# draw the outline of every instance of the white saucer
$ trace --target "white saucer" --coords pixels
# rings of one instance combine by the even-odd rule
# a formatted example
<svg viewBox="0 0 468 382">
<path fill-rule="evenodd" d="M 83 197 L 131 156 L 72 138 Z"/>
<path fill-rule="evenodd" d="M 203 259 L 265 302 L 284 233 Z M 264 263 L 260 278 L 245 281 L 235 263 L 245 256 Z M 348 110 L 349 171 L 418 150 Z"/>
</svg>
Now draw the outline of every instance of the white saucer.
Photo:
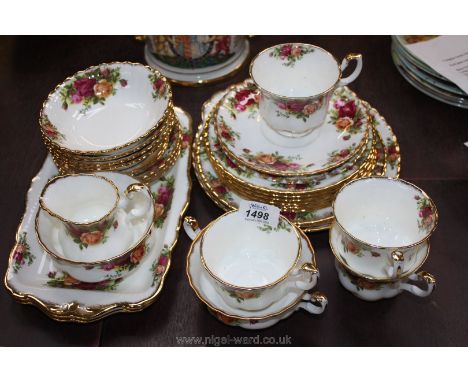
<svg viewBox="0 0 468 382">
<path fill-rule="evenodd" d="M 316 293 L 311 295 L 300 289 L 295 289 L 291 290 L 280 300 L 274 303 L 265 309 L 255 312 L 255 315 L 251 312 L 231 307 L 227 305 L 210 282 L 203 269 L 200 258 L 200 245 L 201 233 L 194 240 L 187 257 L 187 261 L 186 270 L 190 285 L 200 300 L 207 305 L 208 309 L 219 319 L 228 324 L 233 325 L 240 326 L 247 329 L 259 329 L 269 327 L 292 314 L 297 309 L 302 308 L 313 314 L 319 314 L 323 312 L 327 304 L 327 299 L 320 293 Z M 308 239 L 303 232 L 300 232 L 302 237 L 302 261 L 315 263 L 315 255 L 314 250 Z"/>
<path fill-rule="evenodd" d="M 162 66 L 156 58 L 152 54 L 148 45 L 146 44 L 144 49 L 145 59 L 148 64 L 149 65 L 155 68 L 171 81 L 178 84 L 189 86 L 197 86 L 221 80 L 234 74 L 239 70 L 246 60 L 249 54 L 250 45 L 248 39 L 245 39 L 244 48 L 239 55 L 224 66 L 215 70 L 206 72 L 194 71 L 191 73 L 181 73 Z"/>
<path fill-rule="evenodd" d="M 258 92 L 251 80 L 247 80 L 243 83 L 232 87 L 224 96 L 214 110 L 215 128 L 216 134 L 224 151 L 235 160 L 253 169 L 270 174 L 284 176 L 311 175 L 324 172 L 345 163 L 355 156 L 367 142 L 370 128 L 367 111 L 357 96 L 346 87 L 340 88 L 336 90 L 330 101 L 328 114 L 323 124 L 306 137 L 302 138 L 289 138 L 276 134 L 276 140 L 265 139 L 264 132 L 269 128 L 259 112 L 258 107 Z M 350 125 L 346 128 L 340 128 L 339 122 L 344 122 Z"/>
</svg>

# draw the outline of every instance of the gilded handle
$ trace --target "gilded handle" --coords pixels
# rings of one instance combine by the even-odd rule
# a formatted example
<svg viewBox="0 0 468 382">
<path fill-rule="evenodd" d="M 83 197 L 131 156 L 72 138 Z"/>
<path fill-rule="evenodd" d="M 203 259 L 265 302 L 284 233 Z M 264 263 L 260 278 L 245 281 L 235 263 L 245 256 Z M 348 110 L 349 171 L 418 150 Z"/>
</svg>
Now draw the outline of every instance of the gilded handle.
<svg viewBox="0 0 468 382">
<path fill-rule="evenodd" d="M 362 69 L 363 64 L 362 59 L 362 55 L 357 53 L 350 53 L 346 55 L 346 56 L 343 60 L 341 66 L 341 72 L 343 72 L 346 68 L 348 66 L 349 62 L 355 60 L 356 62 L 356 67 L 352 73 L 347 77 L 343 78 L 339 81 L 338 86 L 342 86 L 347 85 L 355 80 L 359 75 Z"/>
<path fill-rule="evenodd" d="M 403 268 L 404 260 L 404 255 L 402 252 L 398 251 L 393 251 L 391 256 L 393 261 L 392 273 L 391 277 L 394 278 L 399 278 L 401 275 Z"/>
<path fill-rule="evenodd" d="M 135 184 L 131 184 L 125 189 L 124 194 L 127 197 L 129 197 L 129 195 L 137 191 L 140 191 L 147 188 L 146 187 L 144 184 L 140 183 L 133 183 Z"/>
<path fill-rule="evenodd" d="M 406 282 L 401 284 L 400 288 L 409 292 L 419 297 L 426 297 L 430 295 L 435 288 L 436 284 L 436 280 L 434 276 L 426 271 L 421 271 L 416 274 L 412 274 L 408 279 L 410 280 L 423 282 L 425 285 L 424 289 L 416 285 L 412 284 Z"/>
<path fill-rule="evenodd" d="M 194 240 L 197 235 L 200 231 L 199 225 L 197 220 L 194 217 L 190 216 L 185 216 L 183 224 L 184 229 L 186 233 L 189 237 L 190 239 Z"/>
</svg>

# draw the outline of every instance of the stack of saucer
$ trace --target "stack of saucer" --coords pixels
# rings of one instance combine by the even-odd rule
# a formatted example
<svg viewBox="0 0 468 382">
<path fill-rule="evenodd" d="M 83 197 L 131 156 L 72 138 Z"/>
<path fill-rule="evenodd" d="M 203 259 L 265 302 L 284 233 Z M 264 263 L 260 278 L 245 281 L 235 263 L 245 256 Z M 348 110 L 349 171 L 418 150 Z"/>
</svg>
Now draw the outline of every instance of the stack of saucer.
<svg viewBox="0 0 468 382">
<path fill-rule="evenodd" d="M 399 72 L 409 83 L 422 92 L 431 97 L 440 101 L 456 106 L 464 108 L 468 108 L 468 94 L 451 81 L 443 76 L 413 54 L 407 47 L 407 45 L 433 38 L 438 36 L 410 36 L 401 35 L 397 36 L 392 36 L 392 46 L 391 51 L 393 60 Z"/>
<path fill-rule="evenodd" d="M 240 326 L 249 329 L 266 328 L 287 317 L 300 307 L 314 314 L 321 314 L 327 305 L 327 300 L 319 291 L 312 294 L 306 292 L 316 285 L 319 273 L 316 266 L 314 250 L 305 234 L 284 218 L 280 218 L 277 228 L 252 222 L 243 222 L 242 214 L 229 211 L 200 231 L 194 218 L 186 217 L 184 227 L 187 233 L 193 240 L 187 259 L 186 270 L 190 285 L 198 297 L 218 319 L 227 324 Z M 247 236 L 250 240 L 241 240 Z"/>
<path fill-rule="evenodd" d="M 173 109 L 171 88 L 166 79 L 157 71 L 141 64 L 125 62 L 115 62 L 108 64 L 101 64 L 76 73 L 57 86 L 49 95 L 43 105 L 40 116 L 40 122 L 42 137 L 57 166 L 62 174 L 104 171 L 117 171 L 137 178 L 148 183 L 158 178 L 170 169 L 178 157 L 181 149 L 182 141 L 180 126 Z"/>
<path fill-rule="evenodd" d="M 328 228 L 332 219 L 331 206 L 338 189 L 352 180 L 371 175 L 387 175 L 387 146 L 393 144 L 393 149 L 392 166 L 400 160 L 395 136 L 379 128 L 379 115 L 371 112 L 367 104 L 345 86 L 335 87 L 347 79 L 331 80 L 332 85 L 327 94 L 314 97 L 284 97 L 277 101 L 268 100 L 269 94 L 258 84 L 260 75 L 255 70 L 259 58 L 255 58 L 250 67 L 253 78 L 231 87 L 208 101 L 203 112 L 203 124 L 200 128 L 194 147 L 194 164 L 197 176 L 202 186 L 213 199 L 225 209 L 235 209 L 235 197 L 277 205 L 284 215 L 308 230 Z M 318 48 L 303 44 L 290 44 L 293 49 L 301 49 L 303 56 L 295 59 L 293 66 L 276 67 L 267 61 L 266 68 L 277 74 L 274 78 L 287 78 L 290 70 L 303 79 L 314 62 L 305 62 L 308 54 L 329 55 Z M 276 50 L 284 50 L 287 44 L 266 50 L 267 59 L 273 60 Z M 226 189 L 235 196 L 223 197 L 227 194 Z M 302 60 L 306 66 L 301 69 Z M 258 57 L 264 57 L 263 51 Z M 315 123 L 309 128 L 315 117 Z"/>
<path fill-rule="evenodd" d="M 340 281 L 344 287 L 360 298 L 372 301 L 395 296 L 405 290 L 421 297 L 430 295 L 435 285 L 435 278 L 427 272 L 417 272 L 429 256 L 429 238 L 436 228 L 438 217 L 437 210 L 432 200 L 420 189 L 411 183 L 398 179 L 378 177 L 369 177 L 351 182 L 340 190 L 333 205 L 335 218 L 330 231 L 329 243 L 335 258 L 335 262 Z M 422 289 L 412 281 L 418 281 L 427 284 Z"/>
</svg>

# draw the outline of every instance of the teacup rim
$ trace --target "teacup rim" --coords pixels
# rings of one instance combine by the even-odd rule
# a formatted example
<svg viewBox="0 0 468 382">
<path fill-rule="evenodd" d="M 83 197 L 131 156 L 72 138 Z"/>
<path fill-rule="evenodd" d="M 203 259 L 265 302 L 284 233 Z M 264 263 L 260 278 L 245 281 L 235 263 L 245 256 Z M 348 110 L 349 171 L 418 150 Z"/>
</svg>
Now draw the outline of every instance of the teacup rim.
<svg viewBox="0 0 468 382">
<path fill-rule="evenodd" d="M 213 225 L 223 218 L 227 216 L 238 212 L 238 210 L 228 211 L 209 223 L 203 230 L 203 234 L 200 239 L 200 259 L 203 266 L 208 273 L 212 277 L 219 282 L 224 286 L 244 291 L 249 291 L 260 290 L 270 288 L 278 284 L 288 278 L 292 271 L 296 266 L 300 259 L 302 255 L 302 244 L 301 235 L 299 234 L 298 229 L 291 221 L 284 216 L 280 215 L 280 219 L 284 219 L 292 228 L 296 237 L 298 242 L 298 246 L 296 256 L 293 263 L 287 271 L 278 279 L 274 281 L 267 284 L 253 287 L 248 287 L 236 285 L 228 282 L 224 280 L 218 276 L 210 269 L 206 263 L 203 253 L 203 246 L 205 235 Z"/>
<path fill-rule="evenodd" d="M 344 185 L 337 193 L 333 201 L 332 206 L 334 220 L 345 233 L 358 242 L 372 248 L 381 249 L 400 249 L 405 250 L 416 246 L 429 239 L 429 238 L 435 230 L 438 224 L 438 211 L 436 205 L 426 192 L 417 186 L 410 182 L 400 178 L 396 178 L 381 176 L 366 176 L 368 177 L 358 178 L 353 180 Z M 421 193 L 425 197 L 429 200 L 434 209 L 434 213 L 435 219 L 434 224 L 430 231 L 421 239 L 413 243 L 405 245 L 397 246 L 381 246 L 367 242 L 354 236 L 345 229 L 336 216 L 335 211 L 335 203 L 340 193 L 349 186 L 357 182 L 368 180 L 369 179 L 377 179 L 380 181 L 387 181 L 399 183 L 403 183 L 411 187 Z"/>
<path fill-rule="evenodd" d="M 92 173 L 78 173 L 76 174 L 72 174 L 58 175 L 48 180 L 41 193 L 39 197 L 39 204 L 40 208 L 46 211 L 47 213 L 65 223 L 72 224 L 81 227 L 86 227 L 98 223 L 104 219 L 110 216 L 116 209 L 119 203 L 120 199 L 120 195 L 119 190 L 115 183 L 111 180 L 101 175 L 96 174 Z M 93 221 L 85 223 L 81 223 L 70 220 L 65 218 L 50 210 L 45 203 L 44 197 L 49 187 L 53 184 L 61 179 L 69 178 L 71 177 L 90 177 L 99 178 L 105 181 L 112 186 L 115 192 L 116 196 L 116 200 L 114 204 L 110 210 L 106 214 L 99 218 Z"/>
<path fill-rule="evenodd" d="M 322 96 L 328 93 L 333 90 L 342 78 L 342 73 L 341 66 L 339 62 L 335 56 L 330 52 L 323 48 L 316 45 L 307 43 L 299 42 L 285 42 L 268 47 L 264 49 L 257 53 L 251 61 L 249 68 L 249 75 L 255 85 L 260 91 L 277 98 L 291 100 L 291 99 L 300 100 L 305 100 Z M 268 90 L 258 84 L 253 75 L 252 70 L 256 60 L 263 54 L 270 50 L 283 45 L 288 45 L 286 44 L 296 45 L 300 45 L 312 47 L 320 50 L 329 55 L 336 62 L 338 70 L 338 76 L 335 82 L 326 90 L 319 93 L 307 96 L 287 96 L 275 93 Z"/>
<path fill-rule="evenodd" d="M 78 155 L 87 155 L 98 156 L 111 153 L 128 147 L 142 140 L 147 138 L 156 131 L 159 126 L 167 119 L 174 106 L 172 99 L 172 88 L 170 83 L 162 73 L 148 65 L 136 62 L 126 61 L 113 61 L 109 62 L 92 65 L 84 69 L 77 71 L 63 80 L 51 90 L 42 104 L 39 116 L 39 124 L 42 137 L 53 146 L 55 146 L 67 153 Z M 97 150 L 84 150 L 68 148 L 58 144 L 45 135 L 43 131 L 44 123 L 44 117 L 48 118 L 48 114 L 46 112 L 46 108 L 52 98 L 62 86 L 66 84 L 79 74 L 85 73 L 93 69 L 112 65 L 127 65 L 137 67 L 143 67 L 151 72 L 159 75 L 167 87 L 168 100 L 165 110 L 155 125 L 149 127 L 147 131 L 128 142 L 109 148 Z M 49 121 L 50 125 L 56 128 L 56 125 Z"/>
<path fill-rule="evenodd" d="M 42 240 L 39 233 L 39 218 L 41 211 L 39 207 L 35 217 L 35 230 L 37 239 L 42 248 L 51 256 L 57 260 L 63 262 L 74 265 L 91 266 L 106 264 L 118 260 L 123 257 L 137 248 L 148 238 L 151 233 L 153 226 L 154 214 L 155 212 L 154 207 L 154 203 L 150 203 L 152 204 L 152 211 L 151 218 L 148 219 L 149 222 L 148 227 L 138 242 L 123 252 L 108 259 L 101 260 L 89 262 L 79 261 L 69 259 L 62 256 L 49 249 Z M 144 185 L 145 189 L 153 202 L 153 197 L 150 190 L 148 186 Z"/>
</svg>

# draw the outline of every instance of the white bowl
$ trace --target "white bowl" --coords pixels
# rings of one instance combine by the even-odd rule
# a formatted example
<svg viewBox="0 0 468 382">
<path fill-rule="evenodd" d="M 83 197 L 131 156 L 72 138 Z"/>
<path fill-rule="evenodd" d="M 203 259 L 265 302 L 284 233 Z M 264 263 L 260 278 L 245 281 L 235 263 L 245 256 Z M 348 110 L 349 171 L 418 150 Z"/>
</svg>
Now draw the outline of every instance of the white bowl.
<svg viewBox="0 0 468 382">
<path fill-rule="evenodd" d="M 64 150 L 78 154 L 99 154 L 116 151 L 136 145 L 156 131 L 159 125 L 167 116 L 172 95 L 169 83 L 158 71 L 142 64 L 125 62 L 113 62 L 92 67 L 79 72 L 68 78 L 52 91 L 44 103 L 41 111 L 40 122 L 44 137 L 51 143 Z"/>
</svg>

